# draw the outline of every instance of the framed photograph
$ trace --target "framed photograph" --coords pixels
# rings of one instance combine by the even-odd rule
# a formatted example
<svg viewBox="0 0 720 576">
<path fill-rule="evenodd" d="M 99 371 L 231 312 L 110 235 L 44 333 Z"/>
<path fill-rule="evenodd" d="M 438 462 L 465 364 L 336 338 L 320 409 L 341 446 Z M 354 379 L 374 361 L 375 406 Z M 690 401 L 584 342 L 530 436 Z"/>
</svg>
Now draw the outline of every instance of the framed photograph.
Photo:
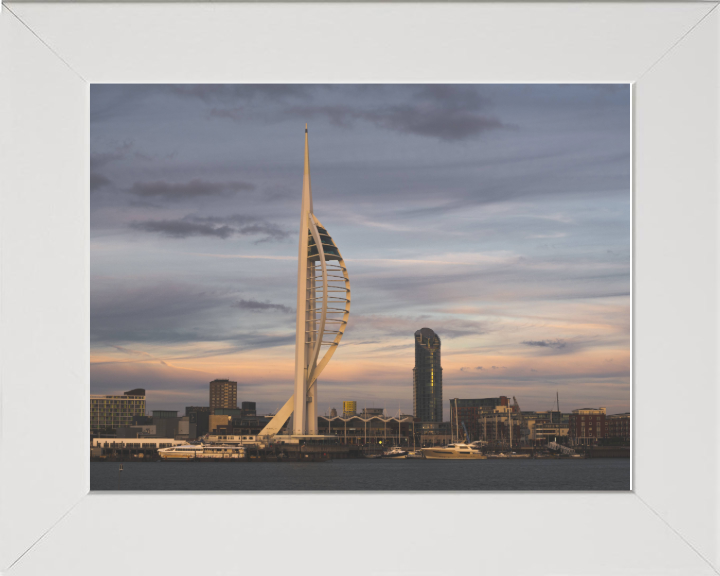
<svg viewBox="0 0 720 576">
<path fill-rule="evenodd" d="M 10 574 L 112 574 L 164 570 L 241 574 L 251 570 L 310 573 L 327 566 L 355 574 L 454 574 L 463 570 L 527 574 L 716 574 L 720 568 L 718 509 L 717 282 L 718 92 L 720 19 L 714 2 L 643 4 L 93 4 L 16 2 L 3 5 L 0 15 L 0 71 L 3 88 L 0 110 L 2 367 L 1 379 L 0 571 Z M 118 294 L 91 294 L 91 142 L 91 90 L 103 90 L 114 106 L 150 114 L 147 127 L 163 114 L 162 97 L 156 110 L 139 107 L 130 85 L 338 86 L 337 90 L 385 85 L 396 92 L 416 87 L 499 85 L 625 85 L 632 102 L 631 400 L 632 424 L 632 491 L 320 492 L 90 492 L 90 309 L 103 297 L 109 310 Z M 253 224 L 258 240 L 285 232 L 272 222 L 216 221 L 217 215 L 188 211 L 149 217 L 143 204 L 164 197 L 159 175 L 142 182 L 120 172 L 95 172 L 95 178 L 120 181 L 136 198 L 125 224 L 140 234 L 172 236 L 201 228 L 217 238 Z M 292 305 L 265 295 L 232 294 L 235 310 L 272 306 L 280 314 Z M 525 346 L 560 347 L 559 338 L 524 337 Z M 335 248 L 323 239 L 333 232 L 308 216 L 324 250 Z M 101 255 L 107 270 L 123 266 L 122 252 Z M 449 557 L 443 552 L 463 542 L 471 553 Z M 187 554 L 209 545 L 228 554 Z M 322 554 L 310 560 L 310 538 L 315 538 Z M 292 423 L 294 433 L 313 435 L 306 424 Z M 300 389 L 308 415 L 313 391 Z M 388 518 L 388 530 L 378 532 L 378 520 Z M 128 376 L 128 390 L 143 388 Z M 457 407 L 454 439 L 460 437 Z M 368 121 L 387 126 L 389 118 Z"/>
<path fill-rule="evenodd" d="M 91 86 L 91 490 L 630 490 L 630 169 L 631 89 L 629 84 L 98 84 Z M 276 465 L 336 461 L 332 475 L 325 467 Z M 215 468 L 210 476 L 206 465 L 222 461 L 253 466 Z"/>
</svg>

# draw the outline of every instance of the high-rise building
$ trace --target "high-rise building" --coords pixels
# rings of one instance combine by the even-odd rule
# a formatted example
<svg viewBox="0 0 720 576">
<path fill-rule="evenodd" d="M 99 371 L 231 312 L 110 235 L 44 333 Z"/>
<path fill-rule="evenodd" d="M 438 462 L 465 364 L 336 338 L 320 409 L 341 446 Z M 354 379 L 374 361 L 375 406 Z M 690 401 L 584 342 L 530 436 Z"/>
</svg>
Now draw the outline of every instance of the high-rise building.
<svg viewBox="0 0 720 576">
<path fill-rule="evenodd" d="M 442 389 L 441 345 L 440 337 L 432 330 L 428 328 L 423 328 L 415 332 L 415 367 L 413 371 L 413 390 L 414 416 L 424 422 L 442 422 L 443 418 Z"/>
<path fill-rule="evenodd" d="M 337 416 L 337 409 L 335 408 L 331 408 L 330 413 L 330 418 L 336 418 Z"/>
<path fill-rule="evenodd" d="M 242 413 L 243 417 L 252 417 L 256 416 L 256 402 L 245 401 L 241 403 Z"/>
<path fill-rule="evenodd" d="M 237 382 L 230 381 L 229 379 L 217 379 L 209 383 L 210 395 L 210 408 L 237 408 Z"/>
<path fill-rule="evenodd" d="M 357 401 L 343 401 L 343 417 L 346 418 L 351 417 L 357 414 Z"/>
<path fill-rule="evenodd" d="M 124 393 L 122 396 L 116 395 L 91 395 L 91 416 L 90 420 L 91 432 L 96 434 L 104 430 L 111 429 L 115 430 L 121 426 L 130 426 L 134 417 L 145 415 L 145 389 L 134 389 Z"/>
</svg>

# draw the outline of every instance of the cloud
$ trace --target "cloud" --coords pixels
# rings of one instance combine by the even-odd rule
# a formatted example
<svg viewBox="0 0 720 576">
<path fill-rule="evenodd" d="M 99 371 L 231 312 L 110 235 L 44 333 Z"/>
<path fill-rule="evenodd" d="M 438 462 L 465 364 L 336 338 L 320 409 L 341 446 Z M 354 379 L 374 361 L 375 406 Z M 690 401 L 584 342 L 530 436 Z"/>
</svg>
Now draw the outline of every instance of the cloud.
<svg viewBox="0 0 720 576">
<path fill-rule="evenodd" d="M 90 185 L 91 191 L 99 190 L 99 189 L 111 184 L 111 180 L 102 174 L 97 172 L 91 172 L 90 179 Z"/>
<path fill-rule="evenodd" d="M 245 236 L 260 235 L 264 237 L 255 242 L 256 244 L 273 240 L 282 240 L 290 234 L 283 230 L 277 225 L 252 216 L 237 214 L 225 217 L 202 217 L 189 215 L 181 219 L 171 220 L 154 220 L 130 222 L 129 226 L 133 229 L 153 233 L 158 233 L 168 237 L 182 239 L 199 236 L 214 237 L 225 239 L 235 236 Z"/>
<path fill-rule="evenodd" d="M 423 102 L 410 104 L 400 104 L 363 110 L 355 107 L 342 105 L 332 106 L 313 106 L 295 107 L 289 110 L 289 114 L 305 117 L 323 117 L 338 126 L 348 127 L 356 121 L 366 121 L 388 130 L 434 138 L 448 142 L 459 141 L 475 138 L 488 131 L 509 127 L 496 118 L 478 114 L 471 110 L 449 107 L 436 103 Z"/>
<path fill-rule="evenodd" d="M 104 167 L 108 164 L 125 159 L 130 153 L 134 145 L 131 141 L 125 141 L 115 146 L 111 151 L 91 154 L 90 163 L 91 161 L 91 169 L 93 170 Z"/>
<path fill-rule="evenodd" d="M 199 84 L 197 85 L 172 85 L 164 87 L 169 91 L 178 96 L 201 100 L 205 102 L 230 102 L 260 100 L 265 101 L 283 101 L 287 99 L 301 99 L 308 98 L 312 91 L 312 86 L 292 84 L 238 84 L 234 85 L 222 84 Z"/>
<path fill-rule="evenodd" d="M 212 182 L 196 179 L 183 183 L 173 183 L 161 180 L 148 182 L 135 182 L 128 192 L 143 198 L 156 198 L 176 200 L 183 200 L 222 195 L 228 195 L 243 191 L 255 191 L 255 185 L 244 181 Z"/>
<path fill-rule="evenodd" d="M 267 300 L 262 302 L 252 299 L 247 300 L 241 299 L 231 304 L 231 307 L 246 310 L 253 312 L 274 311 L 278 311 L 286 313 L 291 313 L 295 311 L 291 308 L 280 304 L 274 304 Z"/>
<path fill-rule="evenodd" d="M 528 346 L 542 347 L 546 347 L 556 349 L 562 349 L 566 347 L 566 342 L 561 339 L 556 339 L 554 340 L 525 341 L 521 342 L 521 343 Z"/>
<path fill-rule="evenodd" d="M 478 137 L 487 131 L 511 127 L 499 119 L 483 112 L 491 103 L 480 87 L 468 85 L 410 85 L 401 87 L 393 86 L 321 86 L 275 85 L 211 86 L 173 86 L 169 88 L 174 94 L 196 98 L 215 105 L 209 111 L 209 117 L 229 118 L 237 122 L 259 117 L 266 122 L 276 122 L 291 118 L 322 118 L 337 126 L 348 127 L 357 122 L 367 122 L 387 130 L 433 138 L 449 142 L 465 140 Z M 266 109 L 259 116 L 256 104 L 259 100 L 266 106 L 280 103 L 282 107 L 273 111 Z M 287 106 L 290 100 L 305 100 L 303 105 Z M 383 104 L 368 106 L 368 102 L 376 101 L 382 93 Z"/>
<path fill-rule="evenodd" d="M 238 295 L 232 287 L 218 286 L 211 288 L 202 285 L 184 284 L 168 282 L 136 286 L 134 282 L 117 282 L 110 279 L 93 283 L 91 297 L 91 339 L 93 347 L 110 346 L 123 353 L 119 361 L 147 362 L 160 359 L 170 362 L 181 356 L 185 358 L 227 355 L 239 351 L 274 347 L 292 344 L 295 338 L 294 319 L 286 315 L 259 314 L 246 317 L 239 325 L 236 316 L 227 309 L 238 302 Z M 158 352 L 154 345 L 173 348 L 173 356 Z M 282 301 L 283 296 L 279 294 L 276 300 Z M 271 303 L 259 302 L 260 307 Z"/>
<path fill-rule="evenodd" d="M 506 367 L 504 366 L 493 366 L 495 365 L 491 366 L 491 369 L 495 370 L 502 369 L 506 369 Z"/>
<path fill-rule="evenodd" d="M 210 224 L 195 223 L 181 220 L 152 220 L 154 221 L 134 222 L 130 223 L 130 227 L 136 230 L 158 233 L 173 238 L 186 238 L 194 236 L 212 236 L 224 239 L 228 238 L 235 232 L 230 226 L 217 226 Z"/>
<path fill-rule="evenodd" d="M 478 366 L 474 369 L 477 370 L 483 370 L 483 367 L 482 366 Z"/>
</svg>

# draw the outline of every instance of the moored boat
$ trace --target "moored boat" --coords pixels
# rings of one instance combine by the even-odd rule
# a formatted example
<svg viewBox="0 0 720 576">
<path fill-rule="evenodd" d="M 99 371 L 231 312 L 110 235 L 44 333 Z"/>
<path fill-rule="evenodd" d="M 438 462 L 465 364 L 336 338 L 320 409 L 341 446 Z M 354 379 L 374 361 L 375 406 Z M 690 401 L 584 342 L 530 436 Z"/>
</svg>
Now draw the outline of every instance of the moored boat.
<svg viewBox="0 0 720 576">
<path fill-rule="evenodd" d="M 408 452 L 399 447 L 395 447 L 383 453 L 383 458 L 407 458 Z"/>
<path fill-rule="evenodd" d="M 437 447 L 423 448 L 422 451 L 424 458 L 429 459 L 486 459 L 486 456 L 479 451 L 464 443 L 449 444 L 445 447 Z"/>
<path fill-rule="evenodd" d="M 234 459 L 244 459 L 246 455 L 246 451 L 244 447 L 236 445 L 196 444 L 187 444 L 176 446 L 158 449 L 159 456 L 164 460 L 216 459 L 214 460 Z"/>
</svg>

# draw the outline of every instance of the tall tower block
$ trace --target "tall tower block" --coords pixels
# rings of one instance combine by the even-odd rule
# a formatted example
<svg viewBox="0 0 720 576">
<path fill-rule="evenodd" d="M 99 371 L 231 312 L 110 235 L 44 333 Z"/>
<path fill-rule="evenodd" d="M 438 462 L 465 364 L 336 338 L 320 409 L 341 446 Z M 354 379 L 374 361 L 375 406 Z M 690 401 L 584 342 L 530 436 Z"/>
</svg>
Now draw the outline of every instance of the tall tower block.
<svg viewBox="0 0 720 576">
<path fill-rule="evenodd" d="M 413 371 L 413 384 L 414 416 L 425 422 L 443 422 L 442 389 L 441 344 L 439 336 L 429 328 L 423 328 L 415 332 L 415 367 Z"/>
</svg>

